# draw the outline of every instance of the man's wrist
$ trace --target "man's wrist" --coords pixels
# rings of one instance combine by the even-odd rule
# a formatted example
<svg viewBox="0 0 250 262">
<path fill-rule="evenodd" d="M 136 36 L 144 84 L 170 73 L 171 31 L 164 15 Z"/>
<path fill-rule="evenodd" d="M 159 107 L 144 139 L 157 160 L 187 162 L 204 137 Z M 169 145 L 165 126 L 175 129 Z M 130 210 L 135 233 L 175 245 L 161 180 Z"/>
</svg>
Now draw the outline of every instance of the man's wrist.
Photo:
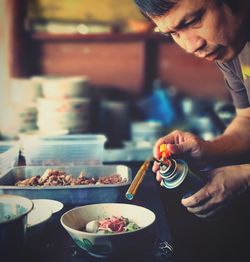
<svg viewBox="0 0 250 262">
<path fill-rule="evenodd" d="M 248 188 L 249 190 L 250 186 L 250 164 L 249 164 L 244 165 L 246 166 L 246 180 Z"/>
<path fill-rule="evenodd" d="M 217 154 L 216 149 L 213 143 L 213 141 L 205 141 L 205 145 L 204 149 L 205 148 L 203 156 L 204 161 L 205 161 L 210 165 L 214 165 L 217 161 L 216 162 L 217 158 Z"/>
</svg>

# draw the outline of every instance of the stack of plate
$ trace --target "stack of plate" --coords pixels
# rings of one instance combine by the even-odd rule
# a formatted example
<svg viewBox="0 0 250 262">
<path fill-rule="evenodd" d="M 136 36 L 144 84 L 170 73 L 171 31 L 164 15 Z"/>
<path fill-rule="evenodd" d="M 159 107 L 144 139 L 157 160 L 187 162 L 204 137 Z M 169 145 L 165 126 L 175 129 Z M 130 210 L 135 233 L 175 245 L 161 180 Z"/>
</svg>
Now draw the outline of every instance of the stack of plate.
<svg viewBox="0 0 250 262">
<path fill-rule="evenodd" d="M 33 81 L 29 78 L 12 78 L 10 84 L 10 89 L 12 108 L 12 113 L 16 123 L 16 128 L 18 132 L 27 132 L 37 130 L 37 124 L 36 126 L 37 118 L 37 111 L 36 104 L 37 98 L 41 96 L 41 91 L 38 86 L 34 85 Z"/>
<path fill-rule="evenodd" d="M 42 88 L 42 92 L 44 97 L 50 99 L 66 99 L 84 97 L 89 97 L 91 94 L 91 88 L 89 84 L 89 80 L 88 77 L 84 76 L 75 76 L 63 77 L 57 76 L 59 77 L 54 77 L 50 76 L 52 77 L 40 77 L 41 86 Z M 35 81 L 39 81 L 38 77 L 34 78 Z"/>
<path fill-rule="evenodd" d="M 86 133 L 90 131 L 91 113 L 91 89 L 88 83 L 88 78 L 84 77 L 43 77 L 45 78 L 40 78 L 43 98 L 38 99 L 37 103 L 38 117 L 37 125 L 41 131 L 50 133 L 53 130 L 68 130 L 69 133 Z"/>
<path fill-rule="evenodd" d="M 37 104 L 38 114 L 38 119 L 37 124 L 40 130 L 46 133 L 46 130 L 49 134 L 53 130 L 69 130 L 69 133 L 76 133 L 80 132 L 84 133 L 89 131 L 90 127 L 90 115 L 91 99 L 87 98 L 58 99 L 50 99 L 42 98 L 38 100 Z"/>
</svg>

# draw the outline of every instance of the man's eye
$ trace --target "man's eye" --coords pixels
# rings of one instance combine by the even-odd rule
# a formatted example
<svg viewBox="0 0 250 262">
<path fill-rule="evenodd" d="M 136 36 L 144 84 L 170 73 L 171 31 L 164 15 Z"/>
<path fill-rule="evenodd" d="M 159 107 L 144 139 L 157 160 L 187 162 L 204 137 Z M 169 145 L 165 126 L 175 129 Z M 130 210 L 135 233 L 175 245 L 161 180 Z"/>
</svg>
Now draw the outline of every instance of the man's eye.
<svg viewBox="0 0 250 262">
<path fill-rule="evenodd" d="M 190 27 L 190 26 L 194 27 L 194 28 L 199 26 L 201 21 L 201 17 L 198 17 L 194 19 L 189 22 L 188 21 L 185 25 L 185 27 Z"/>
<path fill-rule="evenodd" d="M 162 35 L 167 37 L 171 37 L 171 33 L 167 32 L 168 33 L 162 32 L 157 26 L 154 30 L 154 32 L 160 33 Z"/>
<path fill-rule="evenodd" d="M 163 35 L 167 37 L 171 37 L 172 33 L 162 33 Z"/>
<path fill-rule="evenodd" d="M 166 32 L 162 32 L 158 30 L 159 31 L 155 31 L 157 32 L 164 36 L 169 37 L 171 37 L 172 33 L 170 32 L 164 33 Z"/>
<path fill-rule="evenodd" d="M 174 32 L 162 33 L 162 34 L 167 37 L 171 37 L 169 38 L 174 37 L 178 35 L 178 32 L 176 31 L 172 31 Z"/>
<path fill-rule="evenodd" d="M 178 35 L 178 32 L 176 30 L 174 33 L 173 31 L 170 35 L 173 37 Z"/>
</svg>

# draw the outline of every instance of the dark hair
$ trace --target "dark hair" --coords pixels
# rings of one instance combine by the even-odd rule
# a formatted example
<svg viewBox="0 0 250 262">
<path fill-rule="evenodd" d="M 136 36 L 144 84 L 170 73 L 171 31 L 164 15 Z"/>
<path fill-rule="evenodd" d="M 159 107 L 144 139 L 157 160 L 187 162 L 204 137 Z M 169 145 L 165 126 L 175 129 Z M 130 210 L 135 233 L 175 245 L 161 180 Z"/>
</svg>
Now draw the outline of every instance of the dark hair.
<svg viewBox="0 0 250 262">
<path fill-rule="evenodd" d="M 161 16 L 165 14 L 177 4 L 178 0 L 134 0 L 137 5 L 140 9 L 141 12 L 145 15 L 149 17 L 157 17 Z"/>
<path fill-rule="evenodd" d="M 134 0 L 137 5 L 142 13 L 144 15 L 147 17 L 159 17 L 164 15 L 169 11 L 177 4 L 179 0 Z M 218 4 L 226 3 L 232 10 L 236 10 L 237 9 L 236 5 L 238 5 L 233 1 L 235 0 L 216 0 Z"/>
</svg>

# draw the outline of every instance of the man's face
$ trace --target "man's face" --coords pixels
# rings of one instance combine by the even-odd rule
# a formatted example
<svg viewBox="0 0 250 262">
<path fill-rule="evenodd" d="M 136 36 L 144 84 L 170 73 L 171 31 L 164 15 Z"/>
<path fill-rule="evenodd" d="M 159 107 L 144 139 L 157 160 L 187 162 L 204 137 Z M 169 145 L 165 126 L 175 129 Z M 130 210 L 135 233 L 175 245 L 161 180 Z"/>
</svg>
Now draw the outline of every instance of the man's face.
<svg viewBox="0 0 250 262">
<path fill-rule="evenodd" d="M 247 28 L 245 18 L 241 11 L 233 13 L 229 6 L 225 4 L 219 4 L 214 0 L 179 0 L 176 6 L 163 16 L 159 17 L 153 17 L 152 19 L 162 33 L 169 33 L 173 38 L 175 42 L 189 53 L 191 53 L 201 58 L 205 58 L 210 61 L 219 60 L 224 61 L 228 61 L 235 57 L 241 50 L 244 46 L 247 40 L 246 32 Z"/>
</svg>

